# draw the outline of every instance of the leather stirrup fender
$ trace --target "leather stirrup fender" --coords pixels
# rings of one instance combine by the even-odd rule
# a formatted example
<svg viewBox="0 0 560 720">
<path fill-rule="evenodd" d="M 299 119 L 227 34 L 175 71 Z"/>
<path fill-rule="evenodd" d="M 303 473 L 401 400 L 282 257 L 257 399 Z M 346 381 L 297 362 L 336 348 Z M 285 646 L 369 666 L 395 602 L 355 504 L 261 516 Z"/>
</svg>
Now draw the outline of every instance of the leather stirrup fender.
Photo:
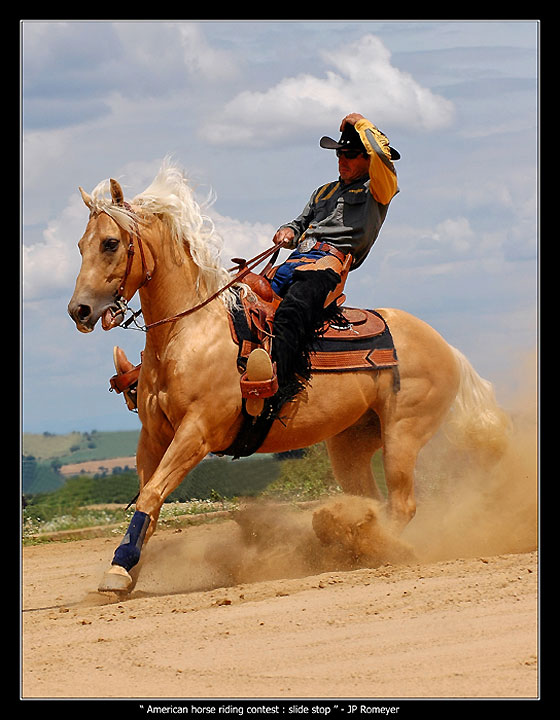
<svg viewBox="0 0 560 720">
<path fill-rule="evenodd" d="M 132 385 L 138 381 L 141 368 L 141 364 L 140 364 L 127 372 L 114 375 L 109 379 L 111 390 L 112 390 L 119 394 L 126 391 Z"/>
</svg>

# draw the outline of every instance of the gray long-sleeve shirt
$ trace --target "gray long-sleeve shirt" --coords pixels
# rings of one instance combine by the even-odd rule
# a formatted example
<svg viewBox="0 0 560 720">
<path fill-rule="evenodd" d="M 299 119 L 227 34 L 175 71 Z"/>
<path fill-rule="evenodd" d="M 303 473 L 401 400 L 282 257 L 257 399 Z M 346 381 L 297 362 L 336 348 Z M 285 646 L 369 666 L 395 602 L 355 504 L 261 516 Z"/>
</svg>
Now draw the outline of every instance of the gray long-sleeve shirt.
<svg viewBox="0 0 560 720">
<path fill-rule="evenodd" d="M 350 252 L 353 256 L 352 270 L 359 267 L 366 258 L 378 235 L 386 216 L 390 201 L 398 191 L 396 175 L 389 153 L 387 138 L 366 119 L 361 119 L 355 126 L 370 157 L 369 174 L 346 185 L 340 180 L 328 183 L 315 191 L 301 214 L 283 227 L 290 227 L 296 232 L 292 247 L 296 248 L 303 239 L 327 242 L 346 253 Z"/>
</svg>

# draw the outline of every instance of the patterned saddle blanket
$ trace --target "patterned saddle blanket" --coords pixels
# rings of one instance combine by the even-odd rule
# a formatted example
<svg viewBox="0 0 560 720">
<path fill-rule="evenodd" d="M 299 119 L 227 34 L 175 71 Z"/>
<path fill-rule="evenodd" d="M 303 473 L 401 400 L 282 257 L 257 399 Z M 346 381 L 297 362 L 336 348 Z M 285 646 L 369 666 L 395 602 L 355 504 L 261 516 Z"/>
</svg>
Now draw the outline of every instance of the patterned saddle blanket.
<svg viewBox="0 0 560 720">
<path fill-rule="evenodd" d="M 328 372 L 339 371 L 383 369 L 397 366 L 398 360 L 391 333 L 384 319 L 376 311 L 342 307 L 341 312 L 344 322 L 338 320 L 331 323 L 315 345 L 311 357 L 312 367 L 315 372 L 327 371 Z"/>
<path fill-rule="evenodd" d="M 384 319 L 374 310 L 343 307 L 339 308 L 339 316 L 329 324 L 313 347 L 311 355 L 312 368 L 314 372 L 337 372 L 393 368 L 399 364 L 391 333 Z M 247 358 L 252 350 L 261 346 L 266 338 L 267 330 L 273 326 L 274 311 L 278 305 L 265 302 L 258 296 L 250 294 L 240 298 L 240 303 L 230 316 L 230 328 L 233 340 L 239 346 L 238 363 L 240 369 L 244 369 Z"/>
</svg>

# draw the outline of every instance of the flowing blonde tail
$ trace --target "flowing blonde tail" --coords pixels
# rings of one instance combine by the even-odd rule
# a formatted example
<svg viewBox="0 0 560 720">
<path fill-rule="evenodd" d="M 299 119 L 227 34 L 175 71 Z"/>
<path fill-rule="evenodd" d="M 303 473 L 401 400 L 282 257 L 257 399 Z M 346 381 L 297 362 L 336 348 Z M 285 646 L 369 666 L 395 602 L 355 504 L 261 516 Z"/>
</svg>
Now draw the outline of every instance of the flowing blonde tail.
<svg viewBox="0 0 560 720">
<path fill-rule="evenodd" d="M 463 449 L 480 451 L 487 459 L 498 460 L 506 450 L 511 437 L 512 427 L 511 419 L 497 404 L 492 384 L 478 375 L 467 358 L 457 348 L 452 348 L 459 366 L 460 382 L 456 397 L 445 425 L 445 434 L 453 444 Z"/>
</svg>

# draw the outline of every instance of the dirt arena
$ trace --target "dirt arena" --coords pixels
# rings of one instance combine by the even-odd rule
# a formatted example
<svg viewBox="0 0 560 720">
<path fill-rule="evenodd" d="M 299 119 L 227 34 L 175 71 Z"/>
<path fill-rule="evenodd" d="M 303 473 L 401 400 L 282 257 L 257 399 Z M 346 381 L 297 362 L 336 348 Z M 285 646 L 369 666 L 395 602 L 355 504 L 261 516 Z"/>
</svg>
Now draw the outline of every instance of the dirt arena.
<svg viewBox="0 0 560 720">
<path fill-rule="evenodd" d="M 423 453 L 418 470 L 418 513 L 400 538 L 392 535 L 375 501 L 336 496 L 315 508 L 252 504 L 228 518 L 175 530 L 158 530 L 145 549 L 137 586 L 126 599 L 95 591 L 121 537 L 59 542 L 23 548 L 23 622 L 21 694 L 23 698 L 326 698 L 539 698 L 539 580 L 537 550 L 537 485 L 535 420 L 518 415 L 510 447 L 501 460 L 482 467 L 436 438 Z"/>
<path fill-rule="evenodd" d="M 227 522 L 189 529 L 178 536 L 165 532 L 154 538 L 152 559 L 166 548 L 163 566 L 145 561 L 144 574 L 130 598 L 120 601 L 96 594 L 95 586 L 111 555 L 114 542 L 101 539 L 30 548 L 25 551 L 26 590 L 24 604 L 23 697 L 150 698 L 308 698 L 495 697 L 530 698 L 537 697 L 537 553 L 518 553 L 399 566 L 321 573 L 305 577 L 241 582 L 211 589 L 213 570 L 185 549 L 188 544 L 199 551 L 218 534 L 223 541 L 236 530 Z M 167 556 L 172 552 L 191 564 L 174 569 Z"/>
</svg>

